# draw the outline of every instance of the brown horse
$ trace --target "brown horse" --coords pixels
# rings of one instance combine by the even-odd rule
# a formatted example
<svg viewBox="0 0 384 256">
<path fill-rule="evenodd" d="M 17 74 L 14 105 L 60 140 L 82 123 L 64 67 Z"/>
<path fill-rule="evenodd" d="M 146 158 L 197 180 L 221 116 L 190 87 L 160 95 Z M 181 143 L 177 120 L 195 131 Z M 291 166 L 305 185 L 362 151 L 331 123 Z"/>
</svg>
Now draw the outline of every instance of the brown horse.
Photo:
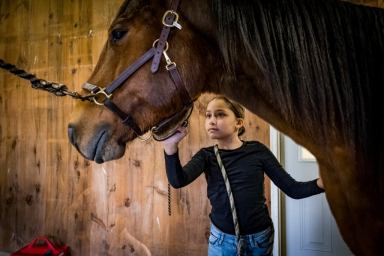
<svg viewBox="0 0 384 256">
<path fill-rule="evenodd" d="M 82 103 L 77 106 L 75 116 L 69 127 L 69 136 L 72 143 L 84 157 L 100 163 L 119 158 L 124 154 L 126 144 L 150 129 L 160 139 L 166 136 L 188 116 L 188 105 L 205 91 L 223 94 L 239 102 L 308 149 L 316 156 L 325 185 L 326 195 L 343 237 L 355 255 L 384 255 L 384 209 L 382 205 L 384 192 L 384 105 L 379 88 L 384 85 L 384 11 L 332 0 L 297 0 L 183 1 L 179 3 L 157 0 L 133 0 L 124 2 L 109 30 L 109 37 L 96 67 L 85 88 L 95 94 L 95 101 L 108 107 Z M 169 9 L 178 11 L 165 13 Z M 183 29 L 176 28 L 180 23 Z"/>
</svg>

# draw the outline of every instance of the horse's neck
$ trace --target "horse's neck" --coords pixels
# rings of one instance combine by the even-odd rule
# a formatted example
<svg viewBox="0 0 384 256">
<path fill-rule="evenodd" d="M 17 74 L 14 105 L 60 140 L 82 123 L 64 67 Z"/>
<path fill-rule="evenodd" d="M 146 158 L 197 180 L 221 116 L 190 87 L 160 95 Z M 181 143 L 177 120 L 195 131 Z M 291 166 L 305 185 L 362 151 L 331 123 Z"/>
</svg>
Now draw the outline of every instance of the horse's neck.
<svg viewBox="0 0 384 256">
<path fill-rule="evenodd" d="M 294 128 L 295 124 L 290 123 L 281 115 L 282 110 L 278 108 L 276 104 L 274 104 L 272 95 L 268 92 L 262 90 L 260 85 L 268 81 L 263 80 L 261 76 L 255 75 L 253 76 L 244 74 L 236 77 L 230 76 L 223 76 L 221 80 L 221 86 L 212 92 L 225 95 L 230 98 L 239 102 L 252 112 L 256 114 L 263 119 L 276 128 L 292 138 L 297 142 L 312 150 L 312 152 L 317 151 L 316 147 L 316 143 L 311 140 L 302 133 Z"/>
<path fill-rule="evenodd" d="M 325 141 L 340 144 L 340 140 L 355 139 L 354 133 L 359 129 L 363 131 L 360 120 L 349 121 L 350 116 L 357 118 L 363 114 L 362 106 L 353 106 L 362 99 L 354 88 L 362 88 L 362 82 L 351 79 L 359 72 L 370 74 L 368 67 L 372 70 L 378 68 L 368 66 L 373 62 L 350 64 L 351 56 L 357 59 L 365 54 L 373 54 L 364 48 L 364 52 L 349 51 L 353 40 L 363 40 L 359 37 L 342 32 L 346 29 L 360 29 L 359 34 L 364 33 L 363 26 L 355 28 L 350 24 L 358 15 L 369 18 L 368 9 L 358 10 L 350 5 L 338 9 L 341 4 L 335 1 L 328 1 L 321 3 L 306 0 L 288 1 L 271 0 L 253 2 L 255 11 L 243 11 L 249 21 L 235 23 L 246 25 L 226 31 L 226 36 L 222 37 L 217 24 L 212 26 L 213 15 L 207 14 L 210 7 L 206 1 L 202 1 L 205 15 L 198 16 L 200 6 L 183 0 L 182 5 L 186 16 L 200 32 L 213 39 L 213 45 L 217 43 L 217 63 L 225 59 L 225 53 L 230 55 L 236 74 L 235 78 L 220 68 L 214 75 L 210 84 L 206 86 L 205 90 L 227 95 L 237 100 L 255 113 L 299 142 L 306 141 L 314 145 L 321 144 Z M 371 48 L 369 42 L 357 41 L 358 46 L 367 43 L 367 49 Z M 372 35 L 372 41 L 376 40 L 379 46 L 380 36 Z M 231 15 L 224 10 L 220 15 Z M 319 9 L 313 8 L 312 5 L 318 5 Z M 368 26 L 364 21 L 360 21 L 364 26 Z M 213 31 L 210 35 L 206 27 Z M 243 29 L 248 33 L 239 33 Z M 223 44 L 226 39 L 232 41 Z M 378 60 L 379 56 L 370 56 Z M 216 4 L 221 5 L 219 0 Z M 239 47 L 229 47 L 234 45 Z"/>
<path fill-rule="evenodd" d="M 318 144 L 331 141 L 349 143 L 354 146 L 357 131 L 362 137 L 366 129 L 365 120 L 369 112 L 366 95 L 375 95 L 379 92 L 377 86 L 383 82 L 383 76 L 376 70 L 383 66 L 382 29 L 376 25 L 384 21 L 382 12 L 364 7 L 333 1 L 318 2 L 301 0 L 293 1 L 260 1 L 254 6 L 257 17 L 248 12 L 249 26 L 242 29 L 248 32 L 241 41 L 234 42 L 245 48 L 248 53 L 236 52 L 234 65 L 245 79 L 225 86 L 222 90 L 228 95 L 240 98 L 247 97 L 246 104 L 257 113 L 273 124 L 278 123 L 289 133 L 296 131 L 308 140 Z M 263 114 L 257 101 L 262 101 L 263 110 L 268 109 L 272 113 Z M 240 90 L 246 91 L 246 95 L 238 96 Z M 226 37 L 234 41 L 237 39 L 229 34 Z M 375 33 L 367 33 L 366 29 L 371 29 Z M 369 36 L 370 40 L 364 39 L 364 34 Z M 364 143 L 365 138 L 361 138 L 359 143 Z M 360 20 L 353 26 L 358 17 Z M 259 21 L 251 24 L 254 19 Z M 318 8 L 311 6 L 316 4 Z"/>
</svg>

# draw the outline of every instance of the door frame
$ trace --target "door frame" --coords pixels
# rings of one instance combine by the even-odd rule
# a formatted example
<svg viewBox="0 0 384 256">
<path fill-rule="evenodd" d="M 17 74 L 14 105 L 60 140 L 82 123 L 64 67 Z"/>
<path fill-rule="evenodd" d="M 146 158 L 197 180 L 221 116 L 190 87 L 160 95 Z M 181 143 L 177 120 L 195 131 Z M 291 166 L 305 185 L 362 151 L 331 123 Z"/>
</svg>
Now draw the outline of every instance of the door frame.
<svg viewBox="0 0 384 256">
<path fill-rule="evenodd" d="M 281 192 L 273 182 L 271 182 L 270 186 L 271 214 L 271 218 L 273 222 L 275 231 L 274 236 L 274 243 L 273 254 L 276 256 L 281 256 Z M 281 160 L 281 136 L 280 132 L 270 125 L 270 149 L 280 163 Z"/>
</svg>

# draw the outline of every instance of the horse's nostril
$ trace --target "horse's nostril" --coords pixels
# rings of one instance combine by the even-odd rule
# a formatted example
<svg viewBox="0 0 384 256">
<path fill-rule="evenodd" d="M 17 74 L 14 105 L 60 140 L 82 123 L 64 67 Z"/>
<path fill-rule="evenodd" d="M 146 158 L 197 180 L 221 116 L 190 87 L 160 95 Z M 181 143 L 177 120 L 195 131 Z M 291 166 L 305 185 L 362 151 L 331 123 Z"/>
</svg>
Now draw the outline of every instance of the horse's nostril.
<svg viewBox="0 0 384 256">
<path fill-rule="evenodd" d="M 70 141 L 73 145 L 77 145 L 75 143 L 75 129 L 73 124 L 69 124 L 68 127 L 68 137 Z"/>
</svg>

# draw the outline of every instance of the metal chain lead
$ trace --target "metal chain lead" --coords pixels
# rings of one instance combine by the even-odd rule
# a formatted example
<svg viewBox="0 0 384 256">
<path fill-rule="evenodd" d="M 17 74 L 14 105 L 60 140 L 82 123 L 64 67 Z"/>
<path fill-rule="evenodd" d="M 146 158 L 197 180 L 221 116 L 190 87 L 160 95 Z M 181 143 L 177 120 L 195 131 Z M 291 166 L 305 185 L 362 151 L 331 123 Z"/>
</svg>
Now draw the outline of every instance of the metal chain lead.
<svg viewBox="0 0 384 256">
<path fill-rule="evenodd" d="M 37 89 L 43 90 L 53 94 L 56 96 L 70 96 L 75 99 L 82 100 L 86 100 L 91 101 L 94 96 L 91 94 L 83 96 L 78 93 L 79 92 L 73 91 L 69 91 L 66 85 L 53 82 L 49 82 L 43 79 L 38 78 L 34 75 L 22 69 L 17 68 L 15 65 L 8 63 L 1 59 L 0 60 L 0 68 L 4 69 L 17 76 L 26 80 L 30 81 L 32 88 Z"/>
<path fill-rule="evenodd" d="M 168 215 L 171 216 L 171 187 L 169 182 L 168 185 Z"/>
</svg>

